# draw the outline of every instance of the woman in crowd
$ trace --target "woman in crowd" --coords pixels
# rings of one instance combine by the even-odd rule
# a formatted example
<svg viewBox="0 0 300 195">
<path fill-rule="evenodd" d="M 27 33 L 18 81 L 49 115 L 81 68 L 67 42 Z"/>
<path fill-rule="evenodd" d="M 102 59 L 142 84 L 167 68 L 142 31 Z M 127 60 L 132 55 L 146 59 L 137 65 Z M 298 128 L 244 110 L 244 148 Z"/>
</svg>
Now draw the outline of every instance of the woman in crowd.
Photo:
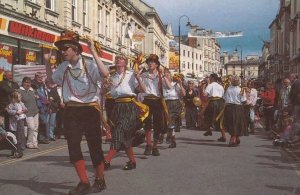
<svg viewBox="0 0 300 195">
<path fill-rule="evenodd" d="M 229 144 L 230 147 L 234 147 L 239 145 L 240 143 L 240 136 L 247 135 L 248 135 L 246 115 L 245 114 L 243 103 L 246 99 L 246 94 L 244 93 L 240 93 L 242 92 L 240 87 L 239 86 L 239 79 L 237 76 L 233 77 L 232 76 L 231 84 L 226 91 L 224 95 L 225 105 L 224 115 L 224 119 L 223 123 L 227 131 L 231 136 Z"/>
<path fill-rule="evenodd" d="M 275 92 L 272 82 L 268 81 L 269 82 L 266 82 L 265 90 L 260 94 L 260 98 L 262 99 L 263 109 L 263 113 L 265 120 L 265 130 L 268 131 L 272 130 L 274 123 L 275 123 L 274 118 L 274 107 L 276 95 Z"/>
<path fill-rule="evenodd" d="M 197 97 L 197 94 L 195 90 L 194 89 L 194 82 L 190 80 L 189 82 L 188 80 L 188 86 L 186 91 L 186 95 L 184 96 L 185 108 L 185 114 L 186 124 L 186 128 L 194 128 L 196 127 L 197 119 L 197 107 L 194 105 L 193 100 L 194 97 Z"/>
</svg>

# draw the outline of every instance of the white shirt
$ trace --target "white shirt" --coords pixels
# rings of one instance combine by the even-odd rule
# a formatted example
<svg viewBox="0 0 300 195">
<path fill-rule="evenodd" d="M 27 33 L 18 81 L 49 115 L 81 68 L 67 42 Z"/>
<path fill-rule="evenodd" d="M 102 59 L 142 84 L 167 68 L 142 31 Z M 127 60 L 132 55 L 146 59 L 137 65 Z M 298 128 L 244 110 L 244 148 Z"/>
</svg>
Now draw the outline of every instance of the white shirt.
<svg viewBox="0 0 300 195">
<path fill-rule="evenodd" d="M 256 104 L 257 98 L 257 90 L 255 88 L 251 88 L 250 92 L 247 96 L 247 104 L 253 106 L 257 105 Z"/>
<path fill-rule="evenodd" d="M 130 96 L 136 96 L 135 91 L 135 89 L 138 85 L 138 83 L 135 77 L 134 72 L 126 70 L 125 75 L 125 77 L 123 74 L 118 74 L 117 72 L 113 75 L 111 76 L 112 84 L 110 91 L 111 94 L 114 99 L 116 98 Z M 124 76 L 124 78 L 122 77 Z"/>
<path fill-rule="evenodd" d="M 205 91 L 208 95 L 208 97 L 218 97 L 222 98 L 224 94 L 224 90 L 223 86 L 217 83 L 218 82 L 213 82 L 209 84 L 208 84 L 205 90 Z"/>
<path fill-rule="evenodd" d="M 74 101 L 74 102 L 87 103 L 94 102 L 99 100 L 99 89 L 98 84 L 101 80 L 101 76 L 98 68 L 96 64 L 92 62 L 85 61 L 88 74 L 87 74 L 83 65 L 82 57 L 80 57 L 77 63 L 74 67 L 67 61 L 62 62 L 55 71 L 52 76 L 53 81 L 57 84 L 63 87 L 63 91 L 62 95 L 65 102 Z M 79 78 L 73 78 L 71 73 L 77 77 Z M 70 71 L 66 70 L 69 66 Z M 65 71 L 66 72 L 65 79 L 64 77 Z"/>
<path fill-rule="evenodd" d="M 158 72 L 157 74 L 151 74 L 148 72 L 146 72 L 141 75 L 141 77 L 143 82 L 146 88 L 146 90 L 144 94 L 144 96 L 154 95 L 155 96 L 160 97 L 160 94 L 158 86 L 159 80 Z"/>
<path fill-rule="evenodd" d="M 246 97 L 245 96 L 240 94 L 241 90 L 242 89 L 238 86 L 229 86 L 225 93 L 223 98 L 225 101 L 225 103 L 227 103 L 241 105 L 242 103 L 242 102 L 246 101 Z"/>
<path fill-rule="evenodd" d="M 179 96 L 181 88 L 180 89 L 180 85 L 175 82 L 171 82 L 171 88 L 169 89 L 167 89 L 164 83 L 163 91 L 163 95 L 166 101 L 167 100 L 175 100 L 179 99 L 180 96 Z"/>
</svg>

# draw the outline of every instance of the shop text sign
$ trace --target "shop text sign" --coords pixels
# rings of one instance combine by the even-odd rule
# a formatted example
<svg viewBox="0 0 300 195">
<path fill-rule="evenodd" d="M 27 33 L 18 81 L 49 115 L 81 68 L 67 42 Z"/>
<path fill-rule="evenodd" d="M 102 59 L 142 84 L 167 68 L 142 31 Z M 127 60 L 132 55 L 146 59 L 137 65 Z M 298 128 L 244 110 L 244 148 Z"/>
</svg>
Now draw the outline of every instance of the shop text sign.
<svg viewBox="0 0 300 195">
<path fill-rule="evenodd" d="M 13 51 L 11 46 L 4 45 L 0 44 L 0 69 L 7 70 L 11 70 L 12 63 L 13 59 Z"/>
<path fill-rule="evenodd" d="M 10 21 L 9 24 L 8 32 L 14 33 L 25 36 L 40 40 L 47 42 L 52 43 L 55 41 L 55 35 L 42 31 L 36 28 L 31 28 L 33 27 L 14 21 Z"/>
<path fill-rule="evenodd" d="M 0 57 L 4 57 L 2 58 L 7 59 L 7 62 L 12 63 L 12 56 L 13 56 L 12 54 L 13 52 L 11 47 L 9 46 L 0 44 Z"/>
</svg>

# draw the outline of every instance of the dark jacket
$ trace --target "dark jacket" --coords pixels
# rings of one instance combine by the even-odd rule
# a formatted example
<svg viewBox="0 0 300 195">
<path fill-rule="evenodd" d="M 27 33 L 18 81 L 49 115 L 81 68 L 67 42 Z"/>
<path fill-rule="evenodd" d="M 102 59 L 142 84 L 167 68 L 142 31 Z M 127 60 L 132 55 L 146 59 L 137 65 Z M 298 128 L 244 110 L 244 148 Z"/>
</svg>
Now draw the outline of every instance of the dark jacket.
<svg viewBox="0 0 300 195">
<path fill-rule="evenodd" d="M 300 80 L 298 79 L 292 84 L 289 96 L 291 104 L 294 105 L 300 105 L 300 98 L 298 98 L 298 96 L 300 93 Z"/>
<path fill-rule="evenodd" d="M 56 113 L 58 111 L 60 103 L 61 103 L 61 100 L 57 91 L 57 87 L 54 87 L 49 90 L 51 91 L 48 91 L 48 99 L 50 100 L 49 109 L 50 109 L 52 113 Z"/>
<path fill-rule="evenodd" d="M 17 89 L 19 89 L 19 85 L 15 82 L 13 82 L 6 80 L 2 80 L 4 81 L 0 81 L 0 111 L 6 107 L 10 102 L 10 95 Z"/>
</svg>

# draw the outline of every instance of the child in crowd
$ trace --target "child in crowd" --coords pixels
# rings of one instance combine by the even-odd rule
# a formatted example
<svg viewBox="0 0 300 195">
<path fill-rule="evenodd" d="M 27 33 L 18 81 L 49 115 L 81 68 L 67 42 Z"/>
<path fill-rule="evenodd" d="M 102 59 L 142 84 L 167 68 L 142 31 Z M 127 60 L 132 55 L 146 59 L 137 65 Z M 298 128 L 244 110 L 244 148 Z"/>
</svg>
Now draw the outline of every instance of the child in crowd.
<svg viewBox="0 0 300 195">
<path fill-rule="evenodd" d="M 26 141 L 24 129 L 26 119 L 26 115 L 25 114 L 27 111 L 27 109 L 24 104 L 21 100 L 21 94 L 18 92 L 14 92 L 12 95 L 11 103 L 8 105 L 7 110 L 8 113 L 10 117 L 9 118 L 9 125 L 10 129 L 9 130 L 13 132 L 15 135 L 17 139 L 17 150 L 20 154 L 25 149 Z"/>
<path fill-rule="evenodd" d="M 283 119 L 282 118 L 282 123 L 283 131 L 279 134 L 278 135 L 277 139 L 274 140 L 273 143 L 276 146 L 280 145 L 281 146 L 286 146 L 292 141 L 293 123 L 293 118 L 288 115 L 289 114 L 284 112 Z"/>
<path fill-rule="evenodd" d="M 22 151 L 20 152 L 17 151 L 17 146 L 16 148 L 17 141 L 15 135 L 10 132 L 7 132 L 4 128 L 4 119 L 1 115 L 0 117 L 0 149 L 11 149 L 11 157 L 14 158 L 21 158 L 23 156 L 23 152 Z"/>
</svg>

